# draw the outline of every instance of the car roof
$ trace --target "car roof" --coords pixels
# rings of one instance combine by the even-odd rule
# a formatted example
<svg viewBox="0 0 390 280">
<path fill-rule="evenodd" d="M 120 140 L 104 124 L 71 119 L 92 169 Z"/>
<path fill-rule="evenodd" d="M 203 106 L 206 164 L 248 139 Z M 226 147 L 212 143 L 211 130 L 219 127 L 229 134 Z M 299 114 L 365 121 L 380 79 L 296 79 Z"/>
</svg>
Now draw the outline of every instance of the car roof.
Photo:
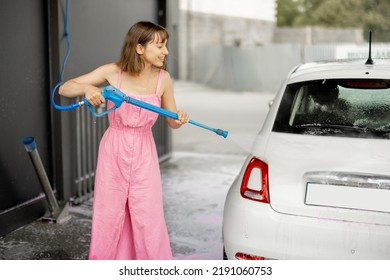
<svg viewBox="0 0 390 280">
<path fill-rule="evenodd" d="M 345 59 L 343 60 L 334 60 L 322 61 L 306 63 L 299 65 L 290 72 L 288 83 L 294 83 L 308 80 L 353 78 L 360 79 L 390 79 L 390 59 L 374 59 L 372 64 L 366 64 L 367 59 Z"/>
</svg>

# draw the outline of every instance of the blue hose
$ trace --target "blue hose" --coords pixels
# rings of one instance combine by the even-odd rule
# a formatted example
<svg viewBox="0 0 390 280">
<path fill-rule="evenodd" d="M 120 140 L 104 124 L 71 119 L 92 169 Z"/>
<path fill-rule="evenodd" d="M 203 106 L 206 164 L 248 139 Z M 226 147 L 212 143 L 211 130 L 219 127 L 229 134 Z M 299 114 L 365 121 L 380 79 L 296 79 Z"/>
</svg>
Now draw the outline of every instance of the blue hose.
<svg viewBox="0 0 390 280">
<path fill-rule="evenodd" d="M 71 45 L 69 36 L 68 13 L 68 0 L 66 0 L 65 17 L 65 21 L 64 26 L 65 24 L 65 30 L 64 35 L 67 45 L 67 51 L 63 61 L 61 70 L 59 83 L 52 89 L 51 99 L 51 103 L 55 109 L 60 110 L 66 111 L 75 109 L 76 108 L 81 106 L 81 104 L 79 103 L 72 104 L 67 106 L 62 106 L 55 103 L 54 98 L 56 92 L 59 87 L 63 82 L 63 77 L 67 61 L 69 57 L 71 49 Z"/>
</svg>

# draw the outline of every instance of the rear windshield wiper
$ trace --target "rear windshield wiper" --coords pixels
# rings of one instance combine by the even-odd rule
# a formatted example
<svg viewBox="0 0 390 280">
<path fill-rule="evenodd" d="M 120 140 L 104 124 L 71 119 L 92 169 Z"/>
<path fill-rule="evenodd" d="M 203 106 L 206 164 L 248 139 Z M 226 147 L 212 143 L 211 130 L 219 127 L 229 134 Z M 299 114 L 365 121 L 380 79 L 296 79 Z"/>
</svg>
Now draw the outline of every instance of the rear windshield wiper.
<svg viewBox="0 0 390 280">
<path fill-rule="evenodd" d="M 370 133 L 378 135 L 389 133 L 389 131 L 378 130 L 370 127 L 364 126 L 355 125 L 337 124 L 312 123 L 314 124 L 306 124 L 296 125 L 296 128 L 305 128 L 309 129 L 314 128 L 337 129 L 344 130 L 349 130 L 360 131 L 364 133 Z"/>
<path fill-rule="evenodd" d="M 363 131 L 368 129 L 369 128 L 355 125 L 337 124 L 319 123 L 314 123 L 312 124 L 306 124 L 296 125 L 297 128 L 325 128 L 344 129 L 348 129 L 363 130 Z"/>
</svg>

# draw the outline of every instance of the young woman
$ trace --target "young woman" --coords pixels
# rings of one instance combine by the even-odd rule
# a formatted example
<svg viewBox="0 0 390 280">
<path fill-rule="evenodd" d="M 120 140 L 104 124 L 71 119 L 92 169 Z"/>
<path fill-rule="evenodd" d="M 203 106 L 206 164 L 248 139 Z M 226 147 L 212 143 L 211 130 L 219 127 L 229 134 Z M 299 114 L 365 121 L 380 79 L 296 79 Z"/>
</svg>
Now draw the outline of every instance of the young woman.
<svg viewBox="0 0 390 280">
<path fill-rule="evenodd" d="M 158 117 L 156 113 L 128 104 L 126 104 L 108 114 L 110 124 L 100 143 L 94 191 L 91 243 L 88 259 L 173 259 L 163 211 L 161 179 L 158 157 L 151 129 Z M 164 70 L 166 66 L 168 33 L 162 26 L 149 22 L 138 22 L 129 29 L 123 45 L 119 61 L 101 66 L 91 72 L 68 81 L 60 87 L 59 94 L 68 97 L 84 96 L 92 105 L 96 106 L 105 102 L 98 86 L 107 83 L 116 87 L 126 94 L 143 101 L 178 113 L 179 120 L 167 119 L 170 128 L 178 128 L 189 120 L 185 112 L 177 109 L 173 91 L 173 84 L 168 72 Z M 109 100 L 109 107 L 113 106 Z"/>
</svg>

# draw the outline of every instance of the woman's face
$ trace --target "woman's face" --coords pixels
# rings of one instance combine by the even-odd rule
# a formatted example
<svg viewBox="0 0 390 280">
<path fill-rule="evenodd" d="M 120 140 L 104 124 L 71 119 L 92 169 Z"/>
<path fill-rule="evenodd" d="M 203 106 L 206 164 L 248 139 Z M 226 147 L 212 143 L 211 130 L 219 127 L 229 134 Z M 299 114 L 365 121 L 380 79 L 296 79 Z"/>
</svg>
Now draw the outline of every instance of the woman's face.
<svg viewBox="0 0 390 280">
<path fill-rule="evenodd" d="M 154 39 L 154 40 L 148 43 L 144 46 L 138 45 L 142 47 L 141 50 L 141 54 L 138 50 L 138 52 L 144 60 L 146 64 L 147 63 L 148 63 L 157 67 L 161 67 L 164 65 L 166 57 L 169 53 L 167 47 L 167 40 L 162 40 L 158 34 L 157 33 Z"/>
</svg>

